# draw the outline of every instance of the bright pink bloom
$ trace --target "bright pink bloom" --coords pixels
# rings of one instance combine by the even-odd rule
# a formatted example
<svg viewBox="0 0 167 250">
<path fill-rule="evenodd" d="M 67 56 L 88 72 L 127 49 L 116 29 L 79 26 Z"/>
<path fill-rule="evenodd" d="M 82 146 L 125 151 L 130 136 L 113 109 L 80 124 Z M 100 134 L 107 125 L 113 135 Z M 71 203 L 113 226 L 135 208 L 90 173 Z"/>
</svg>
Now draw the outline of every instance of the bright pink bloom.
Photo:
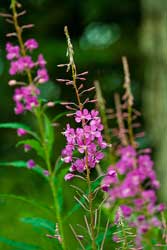
<svg viewBox="0 0 167 250">
<path fill-rule="evenodd" d="M 38 43 L 35 39 L 31 38 L 33 39 L 28 39 L 25 43 L 26 50 L 27 48 L 30 52 L 31 51 L 38 48 Z"/>
<path fill-rule="evenodd" d="M 15 74 L 24 72 L 27 69 L 32 69 L 34 66 L 34 62 L 33 62 L 31 57 L 29 56 L 25 56 L 23 57 L 19 57 L 19 59 L 15 61 L 12 61 L 10 66 L 9 73 L 11 75 L 15 75 Z"/>
<path fill-rule="evenodd" d="M 87 120 L 87 121 L 91 120 L 91 116 L 88 110 L 87 109 L 83 109 L 83 111 L 80 111 L 80 110 L 76 112 L 75 120 L 78 124 L 79 123 L 83 120 Z"/>
<path fill-rule="evenodd" d="M 64 178 L 66 180 L 64 181 L 72 180 L 70 179 L 74 178 L 75 175 L 70 173 L 66 174 Z"/>
<path fill-rule="evenodd" d="M 27 144 L 25 144 L 24 147 L 24 151 L 27 152 L 31 150 L 31 146 Z"/>
<path fill-rule="evenodd" d="M 7 53 L 6 57 L 8 60 L 12 60 L 18 58 L 19 58 L 20 54 L 20 50 L 19 46 L 14 46 L 10 43 L 7 43 L 6 45 L 6 49 Z"/>
<path fill-rule="evenodd" d="M 82 110 L 84 111 L 77 111 L 74 118 L 77 123 L 84 121 L 84 126 L 82 123 L 82 127 L 77 128 L 75 129 L 70 127 L 68 123 L 65 132 L 63 132 L 66 138 L 67 143 L 66 147 L 62 150 L 62 157 L 65 163 L 71 163 L 70 170 L 72 172 L 77 171 L 81 173 L 85 171 L 87 167 L 91 169 L 95 167 L 97 163 L 98 163 L 104 158 L 104 154 L 102 153 L 102 149 L 106 148 L 107 145 L 103 140 L 101 132 L 103 128 L 102 123 L 101 125 L 101 120 L 98 116 L 98 112 L 94 110 L 90 112 L 86 109 Z M 78 152 L 80 155 L 77 159 L 73 155 L 74 152 Z M 85 152 L 87 152 L 87 158 L 86 160 Z M 85 165 L 87 164 L 88 166 Z"/>
<path fill-rule="evenodd" d="M 48 81 L 49 79 L 48 73 L 46 69 L 44 68 L 40 68 L 42 69 L 38 69 L 37 72 L 37 78 L 39 83 L 44 83 Z"/>
<path fill-rule="evenodd" d="M 27 110 L 32 110 L 32 108 L 38 106 L 38 98 L 37 98 L 40 93 L 39 89 L 35 86 L 33 85 L 29 85 L 29 86 L 18 88 L 16 88 L 14 93 L 13 100 L 14 100 L 16 104 L 15 111 L 16 114 L 20 114 Z"/>
<path fill-rule="evenodd" d="M 31 169 L 35 167 L 36 163 L 35 164 L 34 160 L 30 159 L 27 163 L 27 168 Z"/>
<path fill-rule="evenodd" d="M 41 68 L 45 67 L 46 63 L 46 62 L 42 54 L 39 54 L 38 58 L 37 63 Z"/>
<path fill-rule="evenodd" d="M 17 135 L 19 136 L 23 136 L 27 134 L 27 131 L 24 129 L 21 128 L 17 129 Z"/>
</svg>

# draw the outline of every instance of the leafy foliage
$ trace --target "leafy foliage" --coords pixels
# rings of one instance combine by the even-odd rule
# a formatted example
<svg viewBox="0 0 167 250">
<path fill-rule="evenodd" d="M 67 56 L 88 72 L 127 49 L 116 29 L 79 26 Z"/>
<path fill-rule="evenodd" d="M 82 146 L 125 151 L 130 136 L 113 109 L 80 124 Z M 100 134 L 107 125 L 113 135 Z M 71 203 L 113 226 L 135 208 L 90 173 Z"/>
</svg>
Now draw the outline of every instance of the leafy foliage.
<svg viewBox="0 0 167 250">
<path fill-rule="evenodd" d="M 13 122 L 11 123 L 0 123 L 0 128 L 4 128 L 17 129 L 21 128 L 27 131 L 32 131 L 32 130 L 28 125 L 20 123 Z"/>
<path fill-rule="evenodd" d="M 28 140 L 23 140 L 18 142 L 16 146 L 23 145 L 27 145 L 31 146 L 31 148 L 35 150 L 38 155 L 42 158 L 45 159 L 44 156 L 44 151 L 41 145 L 37 140 L 33 139 L 26 139 Z"/>
<path fill-rule="evenodd" d="M 0 162 L 0 167 L 11 166 L 11 167 L 22 168 L 26 168 L 27 170 L 27 162 L 23 161 L 15 161 L 11 162 Z M 37 165 L 31 169 L 33 171 L 40 175 L 46 179 L 48 179 L 48 178 L 45 174 L 44 176 L 44 172 L 43 169 L 39 166 Z"/>
<path fill-rule="evenodd" d="M 50 155 L 51 153 L 54 140 L 54 129 L 52 124 L 48 117 L 45 115 L 44 116 L 45 132 L 45 141 L 47 145 L 47 148 Z"/>
<path fill-rule="evenodd" d="M 4 237 L 0 237 L 0 242 L 2 242 L 10 246 L 14 249 L 17 249 L 15 248 L 22 250 L 41 250 L 44 249 L 38 246 L 33 245 L 21 242 L 13 241 L 15 240 L 10 240 Z"/>
<path fill-rule="evenodd" d="M 29 204 L 40 209 L 41 210 L 43 210 L 45 212 L 53 212 L 51 208 L 36 201 L 25 197 L 13 194 L 0 194 L 0 199 L 12 199 L 21 201 Z"/>
<path fill-rule="evenodd" d="M 52 222 L 42 218 L 26 217 L 19 219 L 22 220 L 20 221 L 27 224 L 31 224 L 33 227 L 37 227 L 41 228 L 46 229 L 52 234 L 56 233 L 55 232 L 55 224 Z"/>
<path fill-rule="evenodd" d="M 12 123 L 0 123 L 0 128 L 13 129 L 17 129 L 21 128 L 25 130 L 30 134 L 37 139 L 39 139 L 37 134 L 33 131 L 32 132 L 32 128 L 25 124 L 14 122 L 10 122 Z"/>
</svg>

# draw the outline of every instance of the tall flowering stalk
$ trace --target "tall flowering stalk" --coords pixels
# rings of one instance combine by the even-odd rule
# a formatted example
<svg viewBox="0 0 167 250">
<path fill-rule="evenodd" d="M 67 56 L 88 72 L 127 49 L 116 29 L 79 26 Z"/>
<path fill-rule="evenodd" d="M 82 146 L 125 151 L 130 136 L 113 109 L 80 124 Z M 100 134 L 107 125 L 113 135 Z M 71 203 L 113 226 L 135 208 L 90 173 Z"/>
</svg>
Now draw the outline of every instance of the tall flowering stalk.
<svg viewBox="0 0 167 250">
<path fill-rule="evenodd" d="M 7 33 L 7 37 L 16 36 L 18 40 L 18 45 L 14 45 L 8 42 L 6 46 L 7 58 L 10 62 L 10 66 L 9 73 L 12 77 L 16 76 L 17 79 L 19 75 L 26 75 L 28 81 L 24 82 L 23 80 L 17 80 L 13 79 L 9 81 L 9 85 L 14 86 L 19 86 L 15 89 L 13 99 L 15 103 L 15 114 L 17 115 L 30 111 L 36 118 L 39 130 L 39 137 L 35 134 L 36 141 L 32 140 L 27 140 L 28 144 L 25 144 L 24 147 L 26 152 L 33 148 L 37 149 L 39 155 L 43 158 L 46 169 L 43 170 L 43 174 L 47 177 L 51 190 L 53 197 L 55 215 L 60 235 L 55 236 L 61 243 L 62 249 L 67 250 L 62 222 L 58 200 L 58 190 L 55 184 L 55 175 L 56 169 L 52 166 L 51 157 L 51 151 L 53 143 L 53 131 L 52 125 L 45 113 L 45 108 L 55 104 L 48 102 L 43 105 L 42 101 L 39 97 L 40 93 L 39 85 L 44 84 L 49 80 L 49 78 L 46 67 L 46 62 L 42 54 L 39 54 L 36 61 L 33 60 L 32 55 L 33 50 L 38 49 L 38 42 L 33 38 L 29 39 L 24 42 L 22 35 L 24 29 L 33 27 L 31 25 L 27 25 L 19 26 L 19 17 L 25 14 L 25 11 L 19 12 L 17 11 L 22 5 L 15 0 L 12 0 L 11 3 L 12 14 L 2 14 L 7 17 L 9 22 L 13 24 L 15 28 L 15 32 L 8 34 Z M 20 128 L 17 130 L 18 136 L 22 137 L 29 133 L 26 129 Z M 27 163 L 27 167 L 31 169 L 35 168 L 37 165 L 32 158 Z M 48 139 L 46 134 L 50 133 Z M 30 133 L 30 135 L 34 135 L 34 133 Z"/>
<path fill-rule="evenodd" d="M 139 128 L 141 124 L 134 122 L 134 121 L 139 112 L 134 109 L 133 104 L 133 96 L 131 92 L 129 69 L 127 59 L 123 56 L 123 65 L 125 77 L 125 84 L 124 82 L 125 93 L 123 97 L 123 104 L 121 101 L 119 94 L 115 94 L 116 114 L 118 123 L 117 136 L 121 142 L 116 152 L 118 159 L 116 163 L 111 165 L 108 169 L 107 174 L 104 178 L 102 184 L 102 189 L 109 194 L 108 204 L 112 207 L 117 203 L 119 203 L 122 214 L 126 219 L 130 226 L 136 228 L 136 245 L 139 249 L 142 247 L 142 243 L 144 239 L 144 234 L 156 227 L 162 228 L 162 224 L 158 218 L 159 213 L 164 210 L 164 204 L 157 204 L 156 189 L 159 189 L 159 183 L 157 179 L 156 174 L 153 168 L 153 162 L 150 156 L 151 149 L 140 150 L 136 138 L 144 135 L 144 132 L 134 133 L 134 128 Z M 114 170 L 118 173 L 113 176 L 110 175 Z M 119 210 L 116 215 L 116 223 L 118 220 L 119 214 Z"/>
<path fill-rule="evenodd" d="M 68 47 L 67 49 L 67 53 L 69 57 L 69 63 L 65 66 L 67 66 L 67 71 L 71 70 L 72 74 L 72 80 L 66 80 L 58 79 L 59 82 L 65 81 L 66 85 L 72 85 L 75 91 L 77 102 L 77 104 L 73 103 L 64 103 L 67 108 L 73 111 L 72 115 L 74 116 L 75 122 L 80 126 L 75 129 L 73 127 L 72 129 L 68 123 L 64 134 L 68 143 L 62 152 L 62 157 L 65 162 L 70 164 L 70 173 L 65 176 L 65 180 L 70 180 L 70 179 L 78 176 L 86 180 L 88 189 L 88 193 L 86 197 L 88 203 L 88 207 L 87 211 L 89 212 L 90 220 L 90 229 L 86 216 L 85 218 L 88 229 L 90 235 L 92 250 L 96 250 L 97 248 L 96 240 L 97 236 L 96 227 L 95 214 L 95 210 L 93 203 L 94 198 L 94 193 L 92 190 L 91 169 L 95 168 L 97 163 L 99 163 L 104 156 L 102 149 L 106 148 L 107 144 L 103 140 L 102 134 L 103 126 L 100 119 L 98 111 L 94 110 L 89 111 L 85 107 L 85 103 L 92 103 L 96 101 L 87 99 L 82 102 L 81 96 L 85 93 L 89 92 L 94 89 L 94 87 L 83 91 L 83 84 L 78 85 L 77 80 L 84 80 L 83 76 L 88 72 L 78 74 L 76 68 L 73 55 L 74 55 L 73 47 L 70 38 L 67 27 L 65 27 L 65 33 L 67 40 Z M 76 159 L 76 150 L 79 156 Z M 82 244 L 80 240 L 81 247 L 84 249 Z"/>
</svg>

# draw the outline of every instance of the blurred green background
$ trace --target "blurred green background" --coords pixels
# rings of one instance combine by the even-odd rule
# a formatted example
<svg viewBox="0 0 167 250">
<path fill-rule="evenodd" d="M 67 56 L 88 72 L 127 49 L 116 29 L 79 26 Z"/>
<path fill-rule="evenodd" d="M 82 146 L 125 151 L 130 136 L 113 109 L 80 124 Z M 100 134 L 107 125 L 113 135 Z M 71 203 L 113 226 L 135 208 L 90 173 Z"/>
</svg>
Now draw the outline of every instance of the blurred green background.
<svg viewBox="0 0 167 250">
<path fill-rule="evenodd" d="M 56 79 L 65 77 L 64 70 L 57 68 L 57 64 L 66 63 L 66 42 L 63 29 L 66 24 L 68 26 L 75 50 L 75 60 L 79 71 L 89 71 L 87 86 L 91 85 L 94 80 L 98 79 L 101 84 L 107 107 L 111 107 L 113 103 L 113 92 L 120 91 L 123 81 L 123 74 L 121 58 L 125 54 L 128 58 L 130 67 L 132 84 L 136 107 L 144 114 L 142 121 L 146 130 L 147 145 L 153 146 L 157 172 L 162 186 L 159 195 L 161 200 L 167 201 L 166 189 L 167 185 L 166 179 L 167 173 L 166 161 L 167 137 L 167 4 L 166 0 L 99 0 L 89 0 L 85 1 L 73 0 L 27 0 L 21 2 L 27 11 L 27 15 L 21 18 L 22 23 L 34 23 L 35 27 L 25 32 L 24 39 L 33 37 L 39 41 L 40 47 L 39 51 L 43 53 L 48 63 L 48 69 L 51 80 L 44 90 L 44 94 L 50 99 L 72 100 L 73 94 L 67 87 L 63 87 L 56 83 Z M 42 239 L 37 237 L 37 233 L 32 233 L 30 226 L 25 226 L 19 221 L 19 217 L 34 215 L 38 217 L 42 216 L 42 212 L 23 202 L 5 199 L 0 201 L 0 234 L 13 239 L 20 239 L 29 242 L 39 241 L 43 245 Z M 0 168 L 0 193 L 13 193 L 39 200 L 43 203 L 50 202 L 51 198 L 48 188 L 41 178 L 25 170 L 14 169 L 8 168 Z M 0 99 L 0 122 L 19 121 L 29 123 L 33 122 L 29 116 L 16 117 L 13 111 L 12 90 L 7 83 L 10 78 L 8 74 L 9 65 L 5 58 L 5 45 L 7 41 L 5 34 L 12 31 L 12 26 L 0 18 L 0 80 L 1 84 Z M 22 148 L 16 148 L 15 145 L 18 140 L 15 131 L 2 129 L 0 133 L 1 142 L 0 147 L 0 161 L 7 161 L 29 159 L 30 156 L 24 154 Z M 0 12 L 9 12 L 10 1 L 6 0 L 0 0 Z M 57 130 L 57 140 L 63 142 L 63 137 L 60 133 L 66 121 L 62 120 L 61 125 Z M 66 198 L 65 213 L 72 207 L 71 197 L 70 202 Z M 58 143 L 55 154 L 56 158 L 59 154 L 64 144 Z M 57 106 L 52 113 L 57 113 L 63 109 Z M 0 249 L 12 249 L 0 243 Z M 47 213 L 44 217 L 52 219 Z M 62 187 L 66 189 L 66 184 Z"/>
</svg>

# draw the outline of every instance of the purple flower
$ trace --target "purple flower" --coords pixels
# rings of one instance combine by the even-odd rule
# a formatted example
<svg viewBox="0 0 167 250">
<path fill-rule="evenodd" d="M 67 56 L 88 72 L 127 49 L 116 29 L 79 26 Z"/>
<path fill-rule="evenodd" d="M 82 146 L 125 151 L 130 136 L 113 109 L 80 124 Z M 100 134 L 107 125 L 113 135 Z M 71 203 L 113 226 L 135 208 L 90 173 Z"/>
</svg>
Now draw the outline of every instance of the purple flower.
<svg viewBox="0 0 167 250">
<path fill-rule="evenodd" d="M 40 93 L 39 89 L 37 88 L 33 85 L 29 85 L 29 86 L 18 88 L 16 88 L 14 93 L 13 100 L 14 100 L 16 104 L 15 111 L 16 114 L 20 114 L 24 112 L 26 110 L 32 110 L 32 108 L 38 106 L 38 101 L 37 97 Z"/>
<path fill-rule="evenodd" d="M 64 134 L 66 138 L 68 143 L 71 144 L 75 144 L 76 134 L 75 135 L 75 130 L 73 128 L 72 129 L 68 123 L 67 126 L 67 127 L 64 133 L 62 134 Z"/>
<path fill-rule="evenodd" d="M 39 54 L 38 58 L 37 63 L 41 68 L 45 67 L 46 63 L 46 62 L 42 54 Z"/>
<path fill-rule="evenodd" d="M 164 211 L 166 207 L 165 205 L 161 203 L 162 204 L 159 204 L 156 208 L 157 211 L 160 212 Z"/>
<path fill-rule="evenodd" d="M 130 217 L 132 213 L 132 211 L 133 211 L 131 207 L 125 205 L 121 205 L 120 207 L 125 218 L 126 217 Z"/>
<path fill-rule="evenodd" d="M 27 48 L 30 52 L 31 51 L 38 48 L 38 43 L 35 39 L 31 38 L 33 39 L 28 39 L 25 43 L 26 50 Z"/>
<path fill-rule="evenodd" d="M 19 46 L 14 46 L 10 43 L 7 43 L 6 46 L 7 56 L 5 57 L 9 60 L 12 60 L 18 58 L 19 58 L 20 54 L 20 50 Z"/>
<path fill-rule="evenodd" d="M 27 164 L 27 168 L 31 169 L 35 167 L 36 163 L 35 164 L 34 160 L 30 159 L 31 160 L 28 160 Z"/>
<path fill-rule="evenodd" d="M 75 129 L 71 128 L 68 123 L 66 129 L 63 133 L 65 135 L 67 143 L 66 147 L 62 151 L 62 156 L 63 160 L 67 163 L 71 163 L 70 171 L 77 171 L 80 173 L 84 172 L 87 167 L 91 169 L 95 167 L 97 163 L 98 163 L 105 157 L 102 151 L 107 145 L 103 140 L 102 136 L 101 131 L 103 127 L 101 124 L 101 120 L 98 116 L 98 112 L 94 110 L 90 112 L 86 109 L 82 111 L 78 110 L 75 114 L 75 122 L 79 123 L 84 120 L 84 124 L 82 126 Z M 73 156 L 74 151 L 79 153 L 79 157 L 77 158 Z"/>
<path fill-rule="evenodd" d="M 19 136 L 23 136 L 27 134 L 27 131 L 24 129 L 21 128 L 17 129 L 17 135 Z"/>
<path fill-rule="evenodd" d="M 92 109 L 91 114 L 92 119 L 99 119 L 99 112 L 97 110 L 93 110 Z"/>
<path fill-rule="evenodd" d="M 49 171 L 47 170 L 43 170 L 43 173 L 46 177 L 49 176 Z"/>
<path fill-rule="evenodd" d="M 138 158 L 138 162 L 140 166 L 143 170 L 144 171 L 148 169 L 151 169 L 153 166 L 153 162 L 150 157 L 149 155 L 140 155 Z"/>
<path fill-rule="evenodd" d="M 71 173 L 67 173 L 69 174 L 66 174 L 64 178 L 66 180 L 64 181 L 72 180 L 70 179 L 74 178 L 75 175 Z"/>
<path fill-rule="evenodd" d="M 40 69 L 38 69 L 37 72 L 37 78 L 39 83 L 44 83 L 48 81 L 49 79 L 48 73 L 46 69 L 44 68 Z"/>
<path fill-rule="evenodd" d="M 111 185 L 117 183 L 118 181 L 117 174 L 115 170 L 114 170 L 111 166 L 108 170 L 107 174 L 104 178 L 102 182 L 102 186 L 101 186 L 103 190 L 103 191 L 108 192 L 109 189 Z"/>
<path fill-rule="evenodd" d="M 91 120 L 91 116 L 88 110 L 87 109 L 83 109 L 83 111 L 80 111 L 80 110 L 76 112 L 75 120 L 78 124 L 79 123 L 83 120 L 89 120 L 87 121 Z"/>
<path fill-rule="evenodd" d="M 31 146 L 27 144 L 25 144 L 24 147 L 24 151 L 27 152 L 31 150 Z"/>
<path fill-rule="evenodd" d="M 140 222 L 145 220 L 145 216 L 143 215 L 139 215 L 137 218 L 138 221 Z"/>
<path fill-rule="evenodd" d="M 15 61 L 12 61 L 10 66 L 9 73 L 11 75 L 15 75 L 15 74 L 24 72 L 27 69 L 32 69 L 34 66 L 34 62 L 33 62 L 31 57 L 29 56 L 25 56 L 23 57 L 19 57 L 19 59 Z"/>
<path fill-rule="evenodd" d="M 148 202 L 155 203 L 157 198 L 156 197 L 155 191 L 153 190 L 146 190 L 142 192 L 142 196 L 144 200 Z"/>
</svg>

